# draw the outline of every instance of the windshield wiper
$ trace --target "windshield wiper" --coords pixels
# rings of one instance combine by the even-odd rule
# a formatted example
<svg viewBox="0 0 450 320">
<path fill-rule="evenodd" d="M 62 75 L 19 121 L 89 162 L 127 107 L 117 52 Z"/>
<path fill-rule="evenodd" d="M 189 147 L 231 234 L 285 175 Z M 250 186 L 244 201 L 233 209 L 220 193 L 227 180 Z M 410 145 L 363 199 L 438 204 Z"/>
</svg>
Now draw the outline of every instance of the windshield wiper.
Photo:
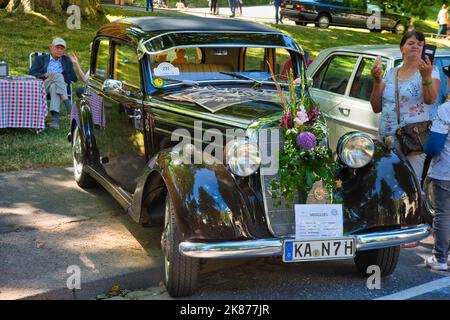
<svg viewBox="0 0 450 320">
<path fill-rule="evenodd" d="M 261 81 L 244 75 L 234 72 L 220 72 L 218 73 L 222 74 L 235 77 L 241 79 L 250 80 L 256 83 L 261 83 Z"/>
<path fill-rule="evenodd" d="M 242 79 L 254 81 L 253 82 L 258 85 L 262 85 L 263 83 L 268 81 L 271 80 L 270 82 L 273 83 L 273 82 L 272 76 L 270 76 L 261 80 L 255 79 L 248 76 L 233 72 L 218 72 L 221 74 L 232 76 Z"/>
</svg>

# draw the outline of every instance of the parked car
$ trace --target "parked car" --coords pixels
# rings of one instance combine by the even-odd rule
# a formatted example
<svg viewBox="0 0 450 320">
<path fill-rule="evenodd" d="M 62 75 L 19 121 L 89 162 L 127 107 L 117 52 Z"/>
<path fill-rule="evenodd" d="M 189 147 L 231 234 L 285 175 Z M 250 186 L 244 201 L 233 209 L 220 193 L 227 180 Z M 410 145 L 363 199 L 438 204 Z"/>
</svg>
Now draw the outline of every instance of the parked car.
<svg viewBox="0 0 450 320">
<path fill-rule="evenodd" d="M 381 56 L 384 70 L 400 65 L 402 61 L 401 53 L 398 45 L 359 45 L 357 46 L 345 46 L 329 48 L 321 51 L 306 71 L 307 77 L 312 78 L 311 94 L 315 101 L 320 105 L 321 109 L 326 115 L 330 132 L 330 142 L 332 149 L 336 149 L 339 137 L 351 131 L 358 130 L 368 133 L 375 138 L 378 133 L 380 114 L 373 113 L 370 103 L 370 98 L 372 87 L 371 67 L 377 56 Z M 435 65 L 440 72 L 441 84 L 437 103 L 442 103 L 447 96 L 447 77 L 443 72 L 442 67 L 450 65 L 450 48 L 438 47 L 435 57 Z"/>
<path fill-rule="evenodd" d="M 84 96 L 77 104 L 78 117 L 73 117 L 69 136 L 72 146 L 74 177 L 80 187 L 85 188 L 101 184 L 137 223 L 149 225 L 162 224 L 161 248 L 165 258 L 165 284 L 171 296 L 186 296 L 194 292 L 198 277 L 201 259 L 244 258 L 277 256 L 286 261 L 295 240 L 295 218 L 293 206 L 277 206 L 269 185 L 278 173 L 262 174 L 263 161 L 258 150 L 275 146 L 283 143 L 282 139 L 262 141 L 257 134 L 269 128 L 277 129 L 283 111 L 269 67 L 273 69 L 281 86 L 286 88 L 285 72 L 290 70 L 305 83 L 303 50 L 293 39 L 277 30 L 258 24 L 238 20 L 208 19 L 190 18 L 145 17 L 119 20 L 102 27 L 93 40 L 91 60 L 91 74 Z M 338 191 L 343 209 L 343 239 L 321 238 L 318 243 L 325 247 L 333 242 L 335 246 L 345 240 L 347 258 L 353 258 L 360 271 L 365 274 L 368 266 L 379 264 L 382 276 L 391 275 L 397 264 L 400 246 L 429 236 L 429 225 L 423 222 L 427 213 L 411 168 L 402 162 L 392 149 L 371 140 L 365 133 L 353 132 L 343 136 L 339 144 L 338 158 L 340 186 Z M 191 150 L 195 156 L 211 145 L 200 138 L 210 129 L 219 134 L 241 129 L 245 135 L 232 140 L 224 147 L 215 140 L 220 147 L 214 157 L 218 161 L 182 161 L 181 150 Z M 324 196 L 324 188 L 318 182 L 308 196 L 306 204 L 329 204 L 331 197 Z M 336 251 L 323 255 L 319 253 L 308 256 L 308 260 L 326 260 L 344 258 Z M 179 139 L 173 139 L 174 132 L 180 133 L 179 138 L 194 137 L 195 141 L 179 148 Z M 201 120 L 203 125 L 199 138 L 194 131 Z M 222 150 L 226 161 L 219 161 Z M 104 101 L 99 110 L 98 97 Z"/>
<path fill-rule="evenodd" d="M 412 23 L 411 18 L 399 14 L 391 13 L 386 13 L 385 9 L 373 4 L 358 0 L 285 0 L 281 5 L 281 16 L 286 17 L 299 25 L 305 25 L 309 23 L 314 23 L 317 27 L 328 28 L 330 25 L 370 29 L 371 31 L 378 32 L 385 30 L 391 31 L 402 35 Z M 379 20 L 375 20 L 374 17 L 379 17 Z"/>
</svg>

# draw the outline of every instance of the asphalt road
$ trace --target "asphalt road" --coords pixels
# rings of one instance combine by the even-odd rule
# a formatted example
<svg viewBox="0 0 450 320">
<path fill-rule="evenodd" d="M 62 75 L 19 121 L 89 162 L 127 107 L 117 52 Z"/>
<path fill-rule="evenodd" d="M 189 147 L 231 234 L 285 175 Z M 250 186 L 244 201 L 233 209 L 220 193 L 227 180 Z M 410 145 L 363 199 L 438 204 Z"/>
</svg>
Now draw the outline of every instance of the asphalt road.
<svg viewBox="0 0 450 320">
<path fill-rule="evenodd" d="M 402 249 L 397 268 L 392 275 L 381 280 L 380 289 L 369 289 L 367 285 L 367 278 L 359 274 L 352 260 L 320 262 L 310 262 L 286 264 L 277 258 L 263 258 L 245 261 L 237 266 L 219 270 L 220 261 L 208 262 L 216 265 L 215 271 L 205 271 L 200 275 L 198 291 L 188 299 L 207 300 L 352 300 L 392 299 L 397 300 L 415 299 L 420 300 L 450 300 L 450 272 L 442 272 L 432 271 L 424 267 L 424 258 L 430 254 L 432 247 L 432 238 L 427 238 L 418 247 Z M 129 294 L 125 299 L 140 299 L 144 300 L 171 299 L 162 285 Z"/>
</svg>

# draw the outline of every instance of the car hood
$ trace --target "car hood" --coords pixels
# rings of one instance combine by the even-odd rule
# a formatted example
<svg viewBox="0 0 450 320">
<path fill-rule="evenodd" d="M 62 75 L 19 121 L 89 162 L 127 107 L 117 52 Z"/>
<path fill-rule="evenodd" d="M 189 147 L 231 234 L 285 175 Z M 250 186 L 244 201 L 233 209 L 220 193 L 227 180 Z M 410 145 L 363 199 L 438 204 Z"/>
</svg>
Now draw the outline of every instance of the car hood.
<svg viewBox="0 0 450 320">
<path fill-rule="evenodd" d="M 205 91 L 205 96 L 196 96 L 192 94 L 192 88 L 189 88 L 180 90 L 167 92 L 160 92 L 152 96 L 152 105 L 163 108 L 169 108 L 174 112 L 186 115 L 210 122 L 217 122 L 221 126 L 247 128 L 262 118 L 280 118 L 283 109 L 280 102 L 279 96 L 275 90 L 269 90 L 273 94 L 258 95 L 257 89 L 252 97 L 251 92 L 247 89 L 240 93 L 238 88 L 231 88 L 232 95 L 226 96 L 220 93 L 215 94 L 214 90 Z"/>
</svg>

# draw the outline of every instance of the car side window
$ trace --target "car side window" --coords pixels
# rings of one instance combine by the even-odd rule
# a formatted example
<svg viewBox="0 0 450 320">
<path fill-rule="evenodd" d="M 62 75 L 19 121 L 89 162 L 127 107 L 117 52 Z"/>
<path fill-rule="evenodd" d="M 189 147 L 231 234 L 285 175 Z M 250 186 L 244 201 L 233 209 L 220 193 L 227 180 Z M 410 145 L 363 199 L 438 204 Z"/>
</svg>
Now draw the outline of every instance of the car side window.
<svg viewBox="0 0 450 320">
<path fill-rule="evenodd" d="M 136 50 L 128 45 L 116 44 L 114 48 L 114 55 L 115 59 L 114 64 L 114 73 L 113 78 L 121 81 L 126 85 L 131 86 L 139 89 L 141 85 L 140 80 L 140 72 L 139 61 Z"/>
<path fill-rule="evenodd" d="M 372 89 L 373 83 L 371 73 L 371 69 L 376 59 L 373 58 L 364 57 L 361 61 L 355 76 L 350 92 L 350 97 L 358 98 L 369 101 Z M 383 68 L 383 74 L 386 69 L 387 64 L 384 60 L 382 64 Z"/>
<path fill-rule="evenodd" d="M 313 87 L 332 92 L 340 94 L 345 94 L 346 89 L 353 70 L 358 58 L 355 56 L 339 55 L 335 55 L 330 58 L 316 73 L 313 78 L 314 80 Z"/>
<path fill-rule="evenodd" d="M 98 47 L 96 59 L 95 70 L 95 75 L 99 76 L 106 79 L 108 77 L 109 55 L 109 40 L 100 40 Z"/>
</svg>

